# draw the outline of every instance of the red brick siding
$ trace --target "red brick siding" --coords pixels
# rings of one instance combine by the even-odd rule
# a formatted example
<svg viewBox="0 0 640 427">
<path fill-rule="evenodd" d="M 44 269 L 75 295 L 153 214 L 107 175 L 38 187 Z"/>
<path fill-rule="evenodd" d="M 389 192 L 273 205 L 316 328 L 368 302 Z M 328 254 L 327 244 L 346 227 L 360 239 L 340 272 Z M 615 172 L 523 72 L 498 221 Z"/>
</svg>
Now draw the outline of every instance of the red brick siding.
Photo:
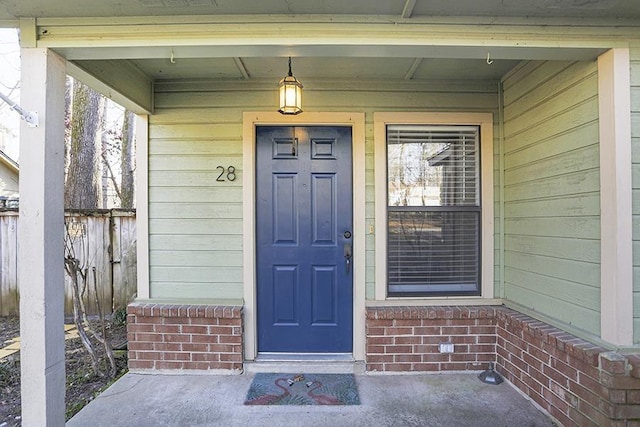
<svg viewBox="0 0 640 427">
<path fill-rule="evenodd" d="M 606 350 L 549 325 L 514 311 L 501 307 L 371 307 L 366 311 L 366 370 L 387 372 L 468 370 L 477 371 L 486 369 L 490 361 L 495 361 L 497 371 L 565 426 L 640 426 L 640 355 L 624 355 Z M 242 306 L 227 307 L 195 305 L 131 304 L 128 308 L 130 369 L 148 369 L 241 370 L 243 362 L 242 330 Z M 437 345 L 442 342 L 454 343 L 454 354 L 439 353 Z"/>
<path fill-rule="evenodd" d="M 367 370 L 392 372 L 423 371 L 479 370 L 486 369 L 489 361 L 495 360 L 496 346 L 496 309 L 491 307 L 393 307 L 391 308 L 368 308 L 366 316 L 367 347 L 366 352 Z M 454 344 L 454 353 L 440 353 L 437 346 L 443 342 L 450 342 Z"/>
<path fill-rule="evenodd" d="M 367 339 L 366 362 L 367 370 L 388 372 L 413 371 L 484 370 L 492 360 L 496 362 L 496 370 L 555 418 L 561 425 L 568 426 L 640 426 L 640 355 L 624 355 L 606 350 L 549 325 L 512 310 L 501 307 L 373 307 L 367 309 L 366 322 Z M 454 354 L 440 354 L 437 345 L 442 342 L 452 342 L 455 346 Z"/>
<path fill-rule="evenodd" d="M 128 306 L 128 329 L 129 369 L 138 369 L 232 370 L 240 371 L 243 365 L 242 326 L 242 307 L 238 306 L 173 305 L 159 304 L 139 304 L 135 303 Z"/>
<path fill-rule="evenodd" d="M 497 313 L 497 363 L 499 372 L 565 426 L 628 426 L 640 421 L 640 405 L 634 401 L 635 393 L 640 392 L 640 359 L 607 350 L 553 327 L 508 309 L 500 309 Z"/>
</svg>

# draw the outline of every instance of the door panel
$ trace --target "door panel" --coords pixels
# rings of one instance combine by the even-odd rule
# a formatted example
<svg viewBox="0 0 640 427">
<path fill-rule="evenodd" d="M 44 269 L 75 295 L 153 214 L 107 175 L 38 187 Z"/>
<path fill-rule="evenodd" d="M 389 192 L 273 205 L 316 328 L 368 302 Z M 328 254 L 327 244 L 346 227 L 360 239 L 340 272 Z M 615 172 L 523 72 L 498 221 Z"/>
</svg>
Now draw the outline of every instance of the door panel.
<svg viewBox="0 0 640 427">
<path fill-rule="evenodd" d="M 298 229 L 297 221 L 299 215 L 297 211 L 298 207 L 296 190 L 297 184 L 297 176 L 290 174 L 273 174 L 273 208 L 277 214 L 274 218 L 274 228 L 273 233 L 275 245 L 287 245 L 296 244 L 298 239 L 297 233 Z"/>
<path fill-rule="evenodd" d="M 336 209 L 337 201 L 335 200 L 336 194 L 335 175 L 331 174 L 314 174 L 311 178 L 312 185 L 311 190 L 312 207 L 311 216 L 313 237 L 312 242 L 313 245 L 336 245 L 337 231 L 336 216 Z"/>
<path fill-rule="evenodd" d="M 352 348 L 353 287 L 351 270 L 345 259 L 345 244 L 351 244 L 352 212 L 351 133 L 350 127 L 277 127 L 265 126 L 257 128 L 256 194 L 258 351 L 266 352 L 350 352 Z"/>
<path fill-rule="evenodd" d="M 312 270 L 312 317 L 311 321 L 313 325 L 330 325 L 335 326 L 338 322 L 336 313 L 338 302 L 336 299 L 337 293 L 337 281 L 336 268 L 333 266 L 314 266 Z"/>
<path fill-rule="evenodd" d="M 297 276 L 298 271 L 297 266 L 273 266 L 274 277 L 273 280 L 274 292 L 280 297 L 273 300 L 274 306 L 274 314 L 273 323 L 279 325 L 298 325 L 298 317 L 297 304 L 294 303 L 297 299 L 299 282 Z"/>
</svg>

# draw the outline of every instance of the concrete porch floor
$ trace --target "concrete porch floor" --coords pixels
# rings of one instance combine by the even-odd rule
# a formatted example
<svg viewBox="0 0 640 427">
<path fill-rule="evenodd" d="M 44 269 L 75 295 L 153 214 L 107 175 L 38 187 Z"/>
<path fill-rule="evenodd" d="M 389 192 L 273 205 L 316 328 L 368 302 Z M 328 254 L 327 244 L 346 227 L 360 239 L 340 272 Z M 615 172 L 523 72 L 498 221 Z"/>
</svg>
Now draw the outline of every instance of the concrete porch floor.
<svg viewBox="0 0 640 427">
<path fill-rule="evenodd" d="M 66 426 L 115 426 L 244 426 L 297 426 L 462 426 L 487 427 L 508 426 L 521 427 L 554 426 L 549 417 L 535 407 L 507 382 L 497 385 L 484 384 L 477 377 L 477 373 L 416 374 L 404 375 L 361 374 L 356 376 L 361 402 L 360 406 L 244 406 L 243 402 L 255 373 L 236 375 L 159 375 L 128 373 L 71 419 Z"/>
</svg>

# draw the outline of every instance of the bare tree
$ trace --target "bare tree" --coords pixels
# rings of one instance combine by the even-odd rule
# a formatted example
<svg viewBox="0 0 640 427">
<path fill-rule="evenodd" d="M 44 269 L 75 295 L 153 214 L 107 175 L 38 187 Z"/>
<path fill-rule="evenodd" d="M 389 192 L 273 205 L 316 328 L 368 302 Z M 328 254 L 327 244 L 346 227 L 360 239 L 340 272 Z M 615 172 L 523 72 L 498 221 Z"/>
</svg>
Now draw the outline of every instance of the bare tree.
<svg viewBox="0 0 640 427">
<path fill-rule="evenodd" d="M 73 87 L 73 80 L 71 77 L 67 76 L 65 84 L 65 130 L 64 134 L 65 142 L 64 170 L 65 176 L 65 180 L 67 176 L 69 168 L 70 160 L 71 132 L 71 115 L 72 111 L 71 107 Z"/>
<path fill-rule="evenodd" d="M 121 190 L 120 195 L 122 208 L 131 209 L 134 205 L 134 165 L 133 163 L 135 147 L 134 134 L 135 116 L 133 112 L 127 110 L 124 116 L 122 132 L 121 172 Z"/>
<path fill-rule="evenodd" d="M 100 207 L 102 190 L 101 181 L 102 160 L 101 156 L 102 148 L 102 141 L 101 136 L 103 123 L 105 98 L 87 86 L 75 80 L 73 86 L 73 96 L 71 102 L 71 125 L 69 154 L 69 163 L 65 185 L 65 207 L 73 209 L 88 209 Z"/>
<path fill-rule="evenodd" d="M 122 111 L 121 118 L 118 122 L 120 126 L 113 122 L 105 128 L 102 139 L 103 143 L 102 156 L 104 168 L 103 183 L 104 200 L 109 199 L 107 192 L 113 191 L 116 196 L 116 200 L 110 199 L 109 202 L 115 202 L 118 207 L 129 209 L 134 208 L 134 201 L 135 185 L 134 181 L 135 163 L 134 157 L 135 149 L 134 129 L 135 123 L 135 114 L 126 110 L 121 110 L 107 101 L 108 110 L 112 116 L 114 111 Z M 109 207 L 105 201 L 105 207 Z"/>
<path fill-rule="evenodd" d="M 86 232 L 82 232 L 86 224 L 65 220 L 65 257 L 64 262 L 65 270 L 71 279 L 72 289 L 74 322 L 77 328 L 81 341 L 91 358 L 94 372 L 100 376 L 108 375 L 110 379 L 114 377 L 117 370 L 116 364 L 110 342 L 107 338 L 105 315 L 101 306 L 98 291 L 96 268 L 92 265 Z M 85 300 L 89 284 L 93 285 L 94 301 L 98 310 L 99 331 L 92 325 L 86 313 Z M 91 341 L 90 336 L 102 346 L 109 363 L 109 368 L 107 372 L 103 371 L 100 365 L 100 361 L 94 345 Z"/>
<path fill-rule="evenodd" d="M 14 102 L 18 103 L 20 90 L 20 70 L 19 47 L 17 39 L 17 30 L 13 29 L 0 29 L 2 36 L 0 43 L 0 79 L 0 91 Z M 18 114 L 14 111 L 10 111 L 10 105 L 0 100 L 0 149 L 17 161 L 18 152 L 17 145 L 19 122 Z"/>
</svg>

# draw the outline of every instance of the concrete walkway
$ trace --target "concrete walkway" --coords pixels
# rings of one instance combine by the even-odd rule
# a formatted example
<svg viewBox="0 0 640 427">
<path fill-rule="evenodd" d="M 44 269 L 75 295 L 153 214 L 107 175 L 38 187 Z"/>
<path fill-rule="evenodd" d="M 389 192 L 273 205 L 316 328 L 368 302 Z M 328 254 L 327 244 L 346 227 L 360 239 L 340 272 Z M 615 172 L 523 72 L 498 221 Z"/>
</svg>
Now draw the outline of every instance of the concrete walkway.
<svg viewBox="0 0 640 427">
<path fill-rule="evenodd" d="M 228 376 L 162 375 L 134 374 L 128 373 L 68 422 L 68 426 L 112 427 L 123 426 L 244 426 L 292 427 L 305 426 L 442 426 L 453 427 L 458 426 L 491 427 L 506 426 L 521 427 L 554 426 L 551 420 L 517 392 L 510 384 L 490 385 L 482 383 L 475 374 L 451 374 L 377 375 L 365 374 L 356 376 L 361 402 L 359 406 L 244 406 L 243 403 L 254 374 Z"/>
</svg>

